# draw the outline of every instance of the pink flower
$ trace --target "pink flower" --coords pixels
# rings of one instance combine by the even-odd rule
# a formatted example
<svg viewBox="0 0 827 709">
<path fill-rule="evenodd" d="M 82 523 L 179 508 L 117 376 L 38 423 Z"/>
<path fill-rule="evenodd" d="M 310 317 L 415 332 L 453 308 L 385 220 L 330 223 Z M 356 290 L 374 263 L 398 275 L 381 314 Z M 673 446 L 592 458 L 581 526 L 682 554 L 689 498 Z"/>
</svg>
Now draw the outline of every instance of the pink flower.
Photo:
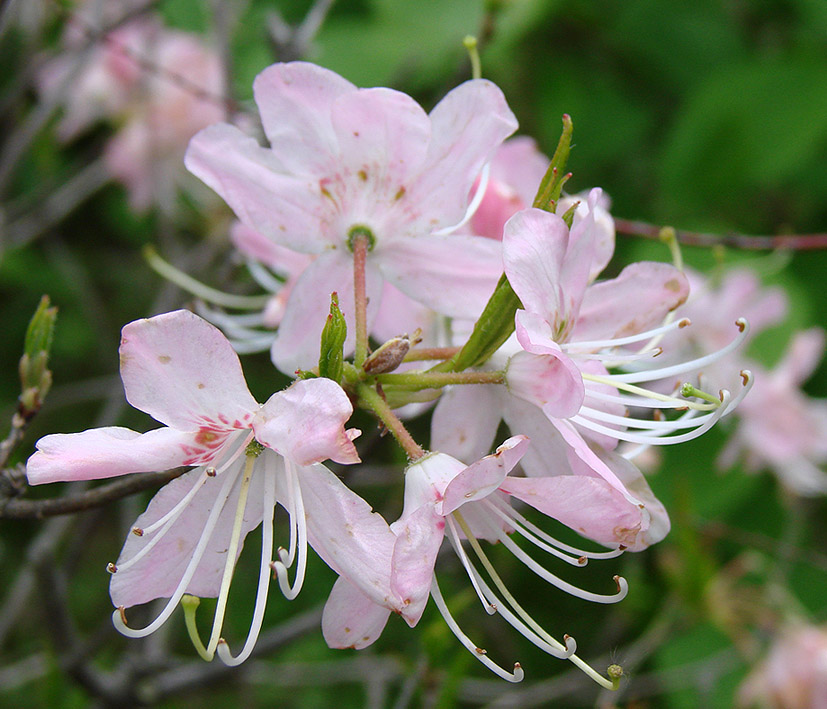
<svg viewBox="0 0 827 709">
<path fill-rule="evenodd" d="M 445 536 L 449 539 L 486 611 L 499 614 L 528 640 L 555 657 L 572 658 L 576 645 L 567 635 L 564 644 L 551 637 L 517 603 L 491 565 L 478 539 L 501 543 L 536 574 L 554 586 L 586 600 L 609 603 L 621 600 L 627 593 L 626 581 L 616 576 L 618 593 L 607 596 L 581 590 L 548 571 L 511 538 L 516 533 L 545 552 L 576 566 L 584 566 L 589 558 L 610 558 L 619 555 L 624 548 L 616 543 L 618 529 L 645 531 L 649 518 L 648 511 L 630 502 L 598 476 L 575 475 L 540 478 L 522 478 L 508 475 L 526 452 L 529 441 L 525 436 L 514 436 L 501 445 L 496 452 L 468 466 L 445 453 L 431 453 L 411 464 L 406 471 L 404 510 L 399 520 L 390 526 L 396 537 L 391 548 L 385 543 L 384 555 L 389 564 L 388 585 L 382 595 L 392 600 L 391 605 L 357 589 L 349 579 L 339 578 L 325 608 L 323 628 L 329 646 L 365 648 L 379 636 L 391 611 L 402 608 L 401 614 L 412 627 L 419 621 L 429 595 L 464 646 L 487 667 L 506 680 L 519 681 L 523 673 L 517 664 L 513 674 L 502 669 L 471 641 L 453 619 L 441 595 L 433 572 L 438 552 Z M 511 496 L 591 537 L 612 544 L 614 551 L 598 553 L 586 552 L 563 543 L 539 529 L 508 503 Z M 479 566 L 484 568 L 492 584 L 486 583 Z M 462 542 L 466 539 L 474 554 L 467 553 Z"/>
<path fill-rule="evenodd" d="M 827 494 L 827 473 L 820 467 L 827 463 L 827 400 L 809 398 L 800 387 L 818 366 L 824 352 L 825 334 L 821 328 L 812 328 L 795 335 L 784 357 L 772 371 L 764 371 L 757 366 L 756 383 L 753 391 L 738 410 L 739 419 L 738 424 L 719 462 L 724 466 L 731 466 L 740 453 L 744 454 L 747 468 L 754 471 L 764 467 L 771 468 L 785 487 L 799 495 L 810 496 Z"/>
<path fill-rule="evenodd" d="M 824 709 L 827 705 L 827 630 L 823 627 L 802 625 L 782 631 L 764 661 L 757 665 L 741 686 L 738 693 L 738 705 L 742 707 L 765 707 L 769 709 Z"/>
<path fill-rule="evenodd" d="M 192 140 L 186 159 L 188 168 L 226 199 L 241 221 L 281 246 L 317 256 L 295 284 L 272 351 L 274 363 L 285 372 L 311 365 L 317 356 L 318 340 L 333 290 L 337 292 L 347 318 L 353 315 L 353 271 L 351 244 L 355 234 L 367 234 L 371 246 L 367 261 L 368 317 L 370 327 L 381 300 L 382 284 L 386 281 L 431 308 L 452 317 L 475 317 L 485 304 L 501 272 L 500 247 L 486 240 L 443 233 L 463 220 L 472 183 L 499 144 L 517 125 L 498 88 L 485 80 L 468 81 L 450 92 L 428 115 L 407 95 L 385 88 L 359 89 L 329 70 L 301 62 L 273 65 L 256 78 L 254 91 L 270 146 L 266 149 L 231 125 L 221 124 L 206 129 Z"/>
<path fill-rule="evenodd" d="M 135 637 L 148 635 L 163 624 L 185 594 L 219 597 L 212 636 L 204 654 L 210 660 L 216 649 L 227 663 L 238 663 L 249 655 L 261 626 L 271 569 L 275 504 L 280 503 L 290 515 L 290 542 L 273 563 L 281 588 L 289 598 L 295 596 L 303 581 L 308 537 L 333 568 L 347 577 L 352 571 L 364 578 L 361 559 L 339 558 L 335 542 L 349 523 L 371 525 L 371 509 L 319 462 L 329 458 L 341 463 L 359 462 L 352 440 L 359 431 L 342 427 L 353 411 L 348 398 L 337 385 L 326 379 L 300 380 L 259 406 L 248 391 L 237 356 L 221 332 L 195 315 L 182 310 L 131 323 L 124 328 L 120 351 L 122 376 L 128 401 L 166 426 L 141 434 L 125 428 L 110 427 L 44 437 L 26 466 L 29 483 L 92 479 L 185 466 L 197 466 L 161 489 L 135 524 L 116 563 L 109 565 L 115 625 L 125 634 Z M 242 653 L 234 659 L 225 644 L 219 644 L 221 625 L 234 566 L 246 534 L 261 523 L 263 544 L 259 585 L 253 625 Z M 128 629 L 122 609 L 161 597 L 171 599 L 159 616 L 144 629 Z M 292 586 L 287 582 L 287 569 L 297 560 L 296 580 Z"/>
</svg>

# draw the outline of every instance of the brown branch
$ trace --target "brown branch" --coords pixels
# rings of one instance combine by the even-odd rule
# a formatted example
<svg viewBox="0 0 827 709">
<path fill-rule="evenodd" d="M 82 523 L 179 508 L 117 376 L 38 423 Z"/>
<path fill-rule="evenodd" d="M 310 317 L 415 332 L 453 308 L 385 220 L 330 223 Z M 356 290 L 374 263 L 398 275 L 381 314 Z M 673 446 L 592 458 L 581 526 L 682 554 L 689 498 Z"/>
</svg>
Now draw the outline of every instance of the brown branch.
<svg viewBox="0 0 827 709">
<path fill-rule="evenodd" d="M 20 519 L 29 518 L 40 518 L 73 513 L 97 507 L 138 492 L 160 486 L 182 475 L 189 468 L 177 468 L 172 470 L 153 473 L 140 473 L 86 491 L 77 495 L 39 500 L 30 500 L 16 499 L 0 500 L 0 518 Z"/>
<path fill-rule="evenodd" d="M 678 242 L 689 246 L 710 247 L 718 245 L 747 250 L 767 250 L 786 249 L 799 251 L 827 249 L 827 233 L 809 234 L 787 234 L 771 236 L 759 236 L 734 233 L 722 234 L 703 233 L 676 229 L 675 234 Z M 618 233 L 659 240 L 662 227 L 640 221 L 615 218 L 615 228 Z"/>
</svg>

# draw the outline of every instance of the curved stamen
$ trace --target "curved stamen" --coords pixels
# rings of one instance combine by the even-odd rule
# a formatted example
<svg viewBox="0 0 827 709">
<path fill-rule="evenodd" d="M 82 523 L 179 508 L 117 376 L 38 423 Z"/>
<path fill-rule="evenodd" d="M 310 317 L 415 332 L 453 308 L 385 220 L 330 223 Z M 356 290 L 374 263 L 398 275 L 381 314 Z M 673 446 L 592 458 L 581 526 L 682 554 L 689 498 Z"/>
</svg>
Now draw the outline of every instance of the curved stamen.
<svg viewBox="0 0 827 709">
<path fill-rule="evenodd" d="M 745 318 L 739 318 L 736 322 L 739 331 L 736 337 L 728 344 L 719 350 L 699 358 L 663 368 L 623 374 L 613 374 L 609 377 L 613 382 L 634 383 L 646 381 L 653 381 L 701 369 L 717 361 L 736 349 L 744 342 L 749 332 L 749 326 Z"/>
<path fill-rule="evenodd" d="M 691 322 L 687 317 L 635 335 L 610 339 L 589 341 L 579 341 L 559 344 L 562 350 L 568 353 L 570 350 L 581 349 L 585 349 L 592 350 L 610 348 L 621 346 L 649 339 L 653 337 L 660 336 L 673 330 L 683 328 L 691 324 Z M 651 349 L 649 346 L 644 349 Z M 579 353 L 572 353 L 576 356 Z"/>
<path fill-rule="evenodd" d="M 127 637 L 137 638 L 148 636 L 163 625 L 178 605 L 203 556 L 218 519 L 231 493 L 232 488 L 237 479 L 237 475 L 228 474 L 209 516 L 192 556 L 178 585 L 164 608 L 154 621 L 140 629 L 134 629 L 127 626 L 123 607 L 117 608 L 113 613 L 113 624 L 117 630 Z"/>
<path fill-rule="evenodd" d="M 604 385 L 639 396 L 655 402 L 661 401 L 667 404 L 678 402 L 680 406 L 674 408 L 685 408 L 703 410 L 709 410 L 719 407 L 716 405 L 711 407 L 707 404 L 700 404 L 684 399 L 680 399 L 673 395 L 669 395 L 663 394 L 630 384 L 615 380 L 616 375 L 610 375 L 605 376 L 589 374 L 581 370 L 581 374 L 583 381 L 587 384 L 591 382 Z M 587 388 L 587 393 L 591 391 Z M 665 406 L 662 408 L 669 408 Z"/>
<path fill-rule="evenodd" d="M 710 417 L 715 416 L 715 412 L 690 417 L 682 416 L 673 420 L 662 420 L 640 419 L 628 416 L 621 416 L 584 406 L 580 408 L 579 416 L 584 416 L 590 419 L 631 428 L 656 431 L 660 430 L 669 431 L 692 428 L 706 422 Z M 720 401 L 715 411 L 721 408 Z"/>
<path fill-rule="evenodd" d="M 542 539 L 548 543 L 572 554 L 589 559 L 608 559 L 615 558 L 623 554 L 626 549 L 622 545 L 612 551 L 604 552 L 594 552 L 583 550 L 561 542 L 544 531 L 532 523 L 524 516 L 504 501 L 491 501 L 487 498 L 485 501 L 497 506 L 502 505 L 506 513 L 513 517 L 513 519 Z M 516 527 L 513 521 L 512 525 Z"/>
<path fill-rule="evenodd" d="M 653 359 L 663 353 L 662 348 L 658 347 L 634 353 L 627 353 L 621 354 L 613 352 L 598 352 L 576 353 L 574 356 L 579 360 L 589 360 L 602 362 L 608 369 L 628 363 L 649 359 Z"/>
<path fill-rule="evenodd" d="M 615 438 L 633 443 L 641 443 L 655 445 L 670 445 L 688 441 L 703 435 L 708 430 L 731 409 L 731 393 L 725 389 L 722 393 L 722 404 L 714 413 L 703 416 L 705 420 L 701 426 L 689 432 L 673 436 L 668 435 L 672 430 L 667 430 L 660 433 L 648 434 L 639 434 L 627 430 L 623 431 L 607 427 L 578 415 L 568 419 L 573 423 L 593 431 L 611 436 Z"/>
<path fill-rule="evenodd" d="M 445 518 L 447 525 L 447 535 L 451 544 L 458 556 L 470 579 L 472 586 L 485 610 L 490 615 L 495 614 L 498 609 L 497 605 L 486 598 L 477 583 L 476 576 L 473 572 L 471 563 L 464 550 L 454 521 L 450 515 Z"/>
<path fill-rule="evenodd" d="M 207 302 L 226 307 L 248 310 L 257 310 L 263 308 L 268 302 L 271 295 L 249 296 L 230 294 L 214 289 L 204 284 L 185 273 L 163 259 L 152 247 L 144 249 L 144 256 L 150 266 L 162 277 L 195 296 Z"/>
<path fill-rule="evenodd" d="M 305 511 L 297 471 L 293 462 L 285 458 L 285 466 L 289 487 L 293 479 L 294 492 L 290 503 L 291 511 L 291 521 L 295 519 L 297 534 L 297 566 L 293 586 L 289 584 L 287 569 L 292 563 L 289 553 L 281 547 L 278 551 L 279 561 L 273 561 L 270 565 L 276 575 L 281 592 L 289 600 L 293 600 L 298 594 L 302 588 L 305 576 L 307 559 L 307 533 Z"/>
<path fill-rule="evenodd" d="M 249 271 L 254 280 L 263 288 L 273 294 L 278 293 L 284 285 L 285 281 L 274 274 L 271 270 L 258 261 L 252 260 L 247 260 L 246 264 Z"/>
<path fill-rule="evenodd" d="M 581 567 L 587 564 L 588 558 L 581 555 L 577 557 L 572 556 L 543 541 L 519 524 L 505 512 L 487 499 L 483 499 L 479 501 L 493 513 L 515 529 L 519 533 L 525 538 L 546 552 L 574 566 Z"/>
<path fill-rule="evenodd" d="M 615 577 L 618 588 L 617 594 L 606 595 L 589 592 L 564 581 L 540 565 L 514 542 L 510 537 L 494 525 L 489 525 L 491 529 L 496 535 L 499 541 L 532 571 L 542 579 L 568 593 L 584 600 L 600 603 L 615 603 L 624 599 L 628 592 L 628 583 L 621 577 Z"/>
<path fill-rule="evenodd" d="M 246 641 L 238 656 L 233 657 L 229 647 L 223 638 L 219 639 L 217 649 L 217 654 L 226 665 L 233 666 L 239 665 L 250 656 L 261 631 L 271 575 L 269 564 L 272 558 L 274 537 L 273 532 L 273 526 L 275 510 L 275 472 L 265 467 L 264 474 L 263 516 L 262 531 L 262 545 L 260 571 L 253 617 Z"/>
<path fill-rule="evenodd" d="M 508 672 L 488 658 L 485 650 L 475 645 L 461 630 L 448 609 L 440 591 L 436 578 L 434 576 L 431 586 L 431 596 L 447 625 L 465 648 L 485 666 L 501 678 L 514 683 L 522 681 L 524 673 L 519 663 L 515 663 L 513 673 Z"/>
</svg>

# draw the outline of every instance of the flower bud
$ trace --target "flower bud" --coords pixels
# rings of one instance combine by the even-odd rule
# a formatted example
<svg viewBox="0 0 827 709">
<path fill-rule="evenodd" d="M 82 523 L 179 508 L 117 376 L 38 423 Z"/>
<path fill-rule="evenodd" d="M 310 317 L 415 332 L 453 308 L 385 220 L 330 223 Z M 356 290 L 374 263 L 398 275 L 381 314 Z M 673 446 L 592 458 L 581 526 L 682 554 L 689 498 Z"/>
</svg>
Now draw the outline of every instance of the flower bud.
<svg viewBox="0 0 827 709">
<path fill-rule="evenodd" d="M 342 379 L 344 358 L 343 348 L 347 333 L 346 321 L 339 307 L 338 295 L 334 291 L 331 295 L 330 313 L 322 331 L 319 365 L 319 376 L 328 378 L 338 382 Z"/>
</svg>

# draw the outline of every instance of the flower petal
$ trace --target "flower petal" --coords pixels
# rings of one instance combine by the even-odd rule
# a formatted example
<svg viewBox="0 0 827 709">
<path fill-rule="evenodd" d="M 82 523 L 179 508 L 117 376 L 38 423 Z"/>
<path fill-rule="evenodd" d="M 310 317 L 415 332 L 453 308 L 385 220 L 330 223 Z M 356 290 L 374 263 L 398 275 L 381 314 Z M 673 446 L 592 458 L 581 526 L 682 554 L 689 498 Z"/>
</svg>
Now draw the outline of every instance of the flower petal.
<svg viewBox="0 0 827 709">
<path fill-rule="evenodd" d="M 386 196 L 390 207 L 401 189 L 405 191 L 424 160 L 430 137 L 431 126 L 427 114 L 412 98 L 403 93 L 386 88 L 358 89 L 341 95 L 333 103 L 331 119 L 340 150 L 338 169 L 348 171 L 362 183 L 360 191 Z"/>
<path fill-rule="evenodd" d="M 362 649 L 373 643 L 381 634 L 387 622 L 391 611 L 365 595 L 345 578 L 340 576 L 337 580 L 325 605 L 322 618 L 322 632 L 328 647 L 336 649 Z"/>
<path fill-rule="evenodd" d="M 503 239 L 503 260 L 505 272 L 512 287 L 527 311 L 537 314 L 552 324 L 558 316 L 562 317 L 564 306 L 560 289 L 561 275 L 568 245 L 569 229 L 559 216 L 534 208 L 519 211 L 505 223 Z"/>
<path fill-rule="evenodd" d="M 121 372 L 127 399 L 134 407 L 146 412 L 158 421 L 182 430 L 205 428 L 222 430 L 248 427 L 258 406 L 247 387 L 237 355 L 224 335 L 215 327 L 189 311 L 179 310 L 126 324 L 123 329 L 120 350 Z"/>
<path fill-rule="evenodd" d="M 685 301 L 690 290 L 685 276 L 672 265 L 652 262 L 638 262 L 625 267 L 617 278 L 595 284 L 586 290 L 577 320 L 571 338 L 572 342 L 620 337 L 645 331 L 661 324 L 665 316 Z"/>
<path fill-rule="evenodd" d="M 638 505 L 632 503 L 605 481 L 597 477 L 567 475 L 544 478 L 507 478 L 501 486 L 501 490 L 525 502 L 544 514 L 554 518 L 578 532 L 602 544 L 611 546 L 621 544 L 633 550 L 645 548 L 646 544 L 640 545 L 638 540 L 648 527 L 648 518 Z"/>
<path fill-rule="evenodd" d="M 477 318 L 493 292 L 502 273 L 501 245 L 497 242 L 480 237 L 460 235 L 432 236 L 398 239 L 385 244 L 377 256 L 377 262 L 384 277 L 396 287 L 417 301 L 444 315 L 461 318 Z"/>
<path fill-rule="evenodd" d="M 396 536 L 392 559 L 391 588 L 394 593 L 403 603 L 402 615 L 410 627 L 414 627 L 420 619 L 428 600 L 433 577 L 436 558 L 444 536 L 445 519 L 436 512 L 433 504 L 426 504 L 405 515 L 390 527 Z"/>
<path fill-rule="evenodd" d="M 465 385 L 447 388 L 441 396 L 434 411 L 431 422 L 431 447 L 466 462 L 478 460 L 491 450 L 501 418 L 501 399 L 499 387 L 486 385 Z"/>
<path fill-rule="evenodd" d="M 508 474 L 521 459 L 529 444 L 529 439 L 523 435 L 517 435 L 506 440 L 494 453 L 475 462 L 452 479 L 445 489 L 441 512 L 445 516 L 456 510 L 465 503 L 481 499 L 488 496 L 497 489 Z"/>
<path fill-rule="evenodd" d="M 517 122 L 500 89 L 490 81 L 478 79 L 465 82 L 448 93 L 430 113 L 432 136 L 421 177 L 408 191 L 412 204 L 427 205 L 427 214 L 440 216 L 439 226 L 453 226 L 464 217 L 470 190 L 481 169 L 491 158 L 503 140 L 516 130 Z"/>
<path fill-rule="evenodd" d="M 302 466 L 318 463 L 329 458 L 343 464 L 360 462 L 352 440 L 358 433 L 355 429 L 345 430 L 344 425 L 352 414 L 353 409 L 349 399 L 339 385 L 328 379 L 319 378 L 296 381 L 286 390 L 273 394 L 262 407 L 253 425 L 258 440 L 282 455 Z"/>
<path fill-rule="evenodd" d="M 355 86 L 333 71 L 306 62 L 277 63 L 262 71 L 256 78 L 253 85 L 255 100 L 260 112 L 262 124 L 273 151 L 289 172 L 300 174 L 314 174 L 329 169 L 338 156 L 338 147 L 331 123 L 333 103 L 337 98 L 357 90 Z"/>
<path fill-rule="evenodd" d="M 278 274 L 286 278 L 295 278 L 312 262 L 313 256 L 286 248 L 275 243 L 259 232 L 239 222 L 234 222 L 230 229 L 230 238 L 233 244 L 244 256 L 259 261 Z"/>
<path fill-rule="evenodd" d="M 360 497 L 345 486 L 335 475 L 320 464 L 299 469 L 299 475 L 307 522 L 308 540 L 315 551 L 328 565 L 376 603 L 401 612 L 401 604 L 390 590 L 391 559 L 396 538 L 385 520 Z"/>
<path fill-rule="evenodd" d="M 277 243 L 297 251 L 308 253 L 322 252 L 335 239 L 319 227 L 329 208 L 315 178 L 284 174 L 282 164 L 272 151 L 263 147 L 235 127 L 227 124 L 216 124 L 201 131 L 191 139 L 185 158 L 186 167 L 222 197 L 233 210 L 241 221 Z"/>
<path fill-rule="evenodd" d="M 329 312 L 331 292 L 337 292 L 341 309 L 346 318 L 348 334 L 345 344 L 345 356 L 352 352 L 355 336 L 353 281 L 353 264 L 349 253 L 335 248 L 322 254 L 306 268 L 293 287 L 271 351 L 272 362 L 284 373 L 293 374 L 298 368 L 309 369 L 318 364 L 320 349 L 320 337 Z M 382 278 L 368 260 L 366 278 L 368 299 L 367 318 L 370 327 L 381 302 Z"/>
<path fill-rule="evenodd" d="M 26 472 L 29 484 L 34 485 L 52 482 L 108 478 L 129 473 L 159 471 L 183 465 L 192 456 L 185 448 L 193 443 L 193 434 L 164 427 L 142 434 L 122 427 L 105 427 L 72 434 L 52 434 L 38 440 L 36 452 L 28 459 Z"/>
<path fill-rule="evenodd" d="M 506 383 L 510 393 L 539 407 L 550 417 L 567 418 L 575 415 L 583 405 L 585 388 L 580 371 L 571 359 L 561 352 L 557 355 L 545 354 L 538 355 L 527 352 L 519 352 L 510 358 L 506 372 Z"/>
<path fill-rule="evenodd" d="M 180 582 L 199 542 L 211 511 L 215 505 L 223 505 L 215 527 L 210 537 L 205 551 L 185 592 L 202 597 L 214 597 L 218 595 L 227 557 L 227 551 L 237 512 L 244 461 L 240 461 L 217 477 L 207 477 L 183 511 L 159 542 L 133 565 L 115 572 L 110 582 L 110 594 L 114 605 L 128 607 L 160 598 L 172 596 Z M 203 472 L 196 469 L 170 482 L 155 495 L 144 513 L 136 519 L 135 527 L 144 530 L 171 511 L 192 489 Z M 253 471 L 241 528 L 241 540 L 262 521 L 263 476 Z M 122 565 L 151 543 L 160 529 L 152 534 L 129 534 L 116 564 Z M 237 476 L 228 499 L 219 499 L 227 475 Z"/>
</svg>

